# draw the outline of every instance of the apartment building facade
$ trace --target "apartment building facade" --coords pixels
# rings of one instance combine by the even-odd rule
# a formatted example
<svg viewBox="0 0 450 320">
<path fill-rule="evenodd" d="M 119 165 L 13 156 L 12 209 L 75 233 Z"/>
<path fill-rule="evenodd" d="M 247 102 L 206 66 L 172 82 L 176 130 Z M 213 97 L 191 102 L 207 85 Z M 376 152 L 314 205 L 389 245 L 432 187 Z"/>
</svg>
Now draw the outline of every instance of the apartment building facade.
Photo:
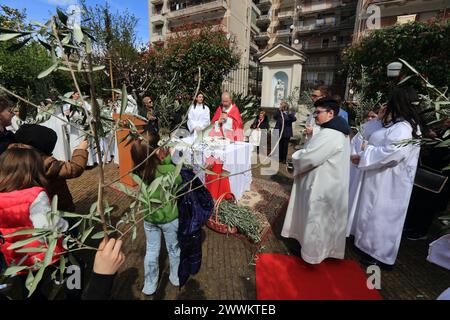
<svg viewBox="0 0 450 320">
<path fill-rule="evenodd" d="M 216 26 L 226 32 L 230 35 L 230 39 L 234 39 L 237 49 L 241 55 L 240 68 L 232 73 L 224 83 L 224 89 L 234 92 L 246 94 L 250 93 L 256 94 L 257 88 L 257 84 L 255 79 L 257 75 L 257 60 L 256 56 L 260 51 L 254 40 L 259 33 L 259 29 L 257 25 L 257 21 L 261 12 L 252 0 L 149 0 L 149 17 L 150 41 L 152 45 L 163 45 L 166 39 L 185 26 L 200 23 L 207 23 Z"/>
<path fill-rule="evenodd" d="M 352 44 L 352 34 L 354 30 L 357 0 L 261 0 L 256 2 L 261 14 L 257 22 L 261 32 L 256 40 L 261 52 L 268 49 L 279 43 L 287 44 L 305 53 L 306 61 L 303 67 L 302 82 L 302 90 L 321 84 L 327 85 L 336 93 L 343 94 L 345 90 L 346 76 L 339 73 L 341 65 L 340 58 L 341 51 Z"/>
<path fill-rule="evenodd" d="M 357 0 L 303 0 L 299 6 L 298 13 L 294 29 L 293 41 L 298 42 L 300 46 L 305 53 L 307 59 L 303 69 L 302 84 L 303 89 L 311 88 L 319 84 L 323 84 L 328 86 L 334 94 L 344 95 L 346 84 L 346 75 L 340 73 L 342 65 L 341 60 L 341 54 L 344 49 L 352 45 L 352 35 L 354 30 Z"/>
<path fill-rule="evenodd" d="M 450 0 L 372 0 L 359 0 L 358 3 L 353 42 L 358 42 L 363 37 L 375 29 L 388 27 L 398 23 L 406 23 L 414 21 L 426 22 L 432 19 L 450 20 Z"/>
</svg>

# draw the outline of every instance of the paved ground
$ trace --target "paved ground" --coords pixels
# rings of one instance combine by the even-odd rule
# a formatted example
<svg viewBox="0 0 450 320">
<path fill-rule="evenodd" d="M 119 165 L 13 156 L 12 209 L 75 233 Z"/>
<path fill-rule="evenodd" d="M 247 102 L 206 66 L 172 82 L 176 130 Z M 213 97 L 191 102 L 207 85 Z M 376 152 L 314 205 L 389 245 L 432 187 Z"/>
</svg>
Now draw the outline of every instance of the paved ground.
<svg viewBox="0 0 450 320">
<path fill-rule="evenodd" d="M 127 239 L 124 246 L 127 259 L 115 280 L 114 299 L 146 299 L 150 300 L 167 299 L 256 299 L 254 257 L 255 252 L 281 253 L 298 256 L 300 249 L 298 244 L 295 240 L 283 239 L 279 236 L 286 208 L 292 181 L 284 167 L 278 174 L 273 176 L 261 176 L 258 169 L 253 171 L 254 181 L 251 192 L 243 201 L 264 214 L 272 224 L 273 230 L 260 248 L 236 237 L 218 234 L 204 227 L 203 260 L 201 271 L 189 280 L 185 287 L 180 290 L 169 283 L 168 276 L 168 261 L 165 248 L 161 252 L 161 276 L 157 293 L 149 298 L 140 293 L 143 285 L 143 260 L 145 253 L 145 236 L 140 225 L 136 240 Z M 419 241 L 413 242 L 403 239 L 396 267 L 393 271 L 382 273 L 382 296 L 386 299 L 434 299 L 450 285 L 450 272 L 444 269 L 426 262 L 429 241 Z M 69 183 L 76 202 L 78 213 L 88 212 L 90 205 L 96 197 L 96 174 L 98 169 L 92 169 Z M 106 198 L 110 204 L 116 206 L 114 216 L 119 217 L 125 210 L 131 201 L 125 195 L 107 187 Z M 349 239 L 345 258 L 359 260 L 359 254 Z M 118 171 L 115 165 L 109 164 L 106 170 L 106 178 L 110 181 L 118 176 Z M 84 254 L 87 259 L 93 254 Z"/>
</svg>

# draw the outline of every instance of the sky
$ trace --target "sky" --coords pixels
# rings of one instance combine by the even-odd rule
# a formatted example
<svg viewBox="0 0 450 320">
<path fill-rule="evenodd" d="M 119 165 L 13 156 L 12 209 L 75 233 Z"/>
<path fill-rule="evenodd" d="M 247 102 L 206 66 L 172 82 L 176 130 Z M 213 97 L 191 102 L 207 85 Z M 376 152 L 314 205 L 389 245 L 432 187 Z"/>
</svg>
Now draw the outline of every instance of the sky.
<svg viewBox="0 0 450 320">
<path fill-rule="evenodd" d="M 21 10 L 26 8 L 27 18 L 29 20 L 34 20 L 39 22 L 43 22 L 47 21 L 51 14 L 56 13 L 56 7 L 59 7 L 65 10 L 71 5 L 77 4 L 79 0 L 0 0 L 0 5 L 4 5 Z M 128 9 L 129 12 L 133 14 L 139 19 L 137 27 L 137 33 L 139 42 L 145 43 L 149 43 L 148 16 L 148 0 L 130 0 L 126 1 L 120 0 L 86 0 L 88 5 L 93 6 L 96 4 L 104 4 L 106 1 L 110 6 L 113 12 L 117 11 L 122 12 Z"/>
</svg>

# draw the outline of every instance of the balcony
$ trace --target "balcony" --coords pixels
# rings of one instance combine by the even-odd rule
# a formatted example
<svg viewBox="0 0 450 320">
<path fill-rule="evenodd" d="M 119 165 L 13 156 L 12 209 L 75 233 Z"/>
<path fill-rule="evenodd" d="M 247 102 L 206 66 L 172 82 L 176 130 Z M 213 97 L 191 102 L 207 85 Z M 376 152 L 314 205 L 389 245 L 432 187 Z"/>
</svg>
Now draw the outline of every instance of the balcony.
<svg viewBox="0 0 450 320">
<path fill-rule="evenodd" d="M 294 15 L 294 11 L 280 11 L 278 14 L 278 19 L 281 21 L 288 20 L 292 21 Z"/>
<path fill-rule="evenodd" d="M 281 30 L 277 30 L 276 35 L 276 36 L 281 38 L 284 37 L 290 37 L 291 35 L 291 29 L 279 29 Z"/>
<path fill-rule="evenodd" d="M 352 29 L 354 26 L 354 22 L 350 21 L 346 21 L 341 23 L 337 22 L 333 23 L 334 24 L 329 23 L 319 24 L 314 24 L 305 26 L 299 25 L 301 26 L 296 26 L 296 31 L 298 34 L 302 34 L 314 32 L 318 31 L 319 32 L 335 31 L 345 29 Z"/>
<path fill-rule="evenodd" d="M 257 20 L 257 22 L 256 20 L 257 25 L 263 25 L 270 24 L 271 20 L 271 19 L 269 15 L 261 15 Z"/>
<path fill-rule="evenodd" d="M 260 0 L 258 1 L 260 2 L 256 3 L 257 7 L 261 9 L 262 8 L 266 8 L 271 6 L 272 5 L 272 1 L 270 0 Z"/>
<path fill-rule="evenodd" d="M 152 43 L 162 42 L 165 41 L 165 38 L 162 32 L 155 32 L 150 35 L 150 39 Z"/>
<path fill-rule="evenodd" d="M 347 47 L 351 45 L 351 43 L 345 44 L 333 43 L 331 43 L 327 45 L 318 45 L 310 46 L 312 45 L 305 46 L 301 49 L 304 50 L 305 52 L 312 53 L 318 52 L 337 51 Z"/>
<path fill-rule="evenodd" d="M 167 14 L 167 20 L 173 20 L 185 18 L 195 18 L 200 17 L 204 18 L 206 15 L 210 18 L 213 18 L 214 14 L 219 15 L 217 14 L 224 15 L 228 8 L 226 0 L 213 0 L 215 1 L 207 0 L 197 2 L 186 5 L 186 4 L 191 2 L 185 2 L 186 7 L 171 7 L 171 10 Z"/>
<path fill-rule="evenodd" d="M 255 41 L 266 41 L 270 39 L 268 38 L 270 38 L 268 33 L 267 32 L 263 32 L 258 35 L 257 35 L 254 37 Z"/>
<path fill-rule="evenodd" d="M 316 63 L 318 62 L 310 63 L 306 62 L 303 66 L 303 67 L 305 71 L 318 70 L 332 69 L 333 70 L 337 68 L 340 64 L 339 64 L 336 62 Z"/>
<path fill-rule="evenodd" d="M 253 53 L 253 54 L 258 52 L 259 51 L 259 47 L 258 46 L 254 41 L 250 41 L 250 52 Z"/>
<path fill-rule="evenodd" d="M 303 5 L 299 11 L 300 15 L 313 15 L 319 13 L 331 12 L 336 9 L 342 6 L 348 6 L 348 4 L 344 4 L 339 0 L 335 0 L 331 2 L 325 2 L 314 5 L 308 4 L 310 5 Z"/>
<path fill-rule="evenodd" d="M 163 25 L 164 23 L 164 18 L 162 14 L 160 12 L 159 14 L 155 14 L 151 16 L 150 17 L 150 22 L 154 25 Z"/>
<path fill-rule="evenodd" d="M 251 24 L 251 28 L 253 32 L 257 33 L 257 34 L 261 32 L 260 28 L 258 26 L 252 22 Z"/>
</svg>

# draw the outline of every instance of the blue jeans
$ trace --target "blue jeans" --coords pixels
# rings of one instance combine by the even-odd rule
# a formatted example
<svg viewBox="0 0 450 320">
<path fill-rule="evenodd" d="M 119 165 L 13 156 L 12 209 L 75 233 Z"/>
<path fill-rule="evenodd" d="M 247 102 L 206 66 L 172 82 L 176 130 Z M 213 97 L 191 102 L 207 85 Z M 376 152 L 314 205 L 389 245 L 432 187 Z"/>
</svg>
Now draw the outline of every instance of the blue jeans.
<svg viewBox="0 0 450 320">
<path fill-rule="evenodd" d="M 145 282 L 142 292 L 147 295 L 153 294 L 157 289 L 159 274 L 159 258 L 161 243 L 161 230 L 164 236 L 168 253 L 170 265 L 170 272 L 169 281 L 175 286 L 179 286 L 178 271 L 180 260 L 180 250 L 177 237 L 178 227 L 178 218 L 173 221 L 166 224 L 153 224 L 148 222 L 144 222 L 144 228 L 147 240 L 146 245 L 146 253 L 144 261 Z"/>
</svg>

